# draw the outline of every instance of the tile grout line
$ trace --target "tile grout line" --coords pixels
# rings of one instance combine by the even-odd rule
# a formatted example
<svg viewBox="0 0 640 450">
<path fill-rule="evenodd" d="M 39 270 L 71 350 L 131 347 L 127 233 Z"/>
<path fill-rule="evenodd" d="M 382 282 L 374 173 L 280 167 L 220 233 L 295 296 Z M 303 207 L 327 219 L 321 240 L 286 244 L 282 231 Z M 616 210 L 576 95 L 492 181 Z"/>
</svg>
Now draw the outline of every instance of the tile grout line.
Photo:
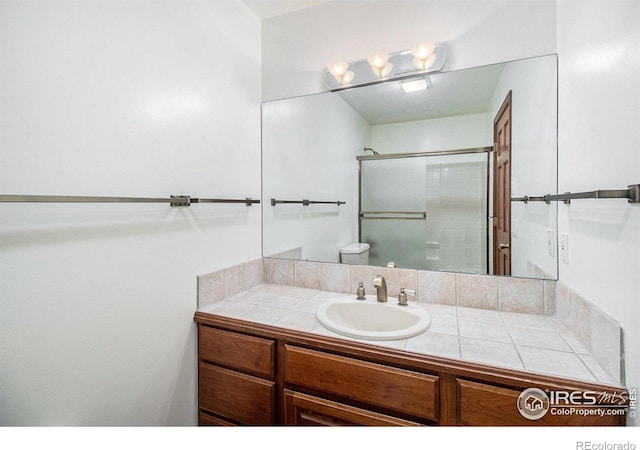
<svg viewBox="0 0 640 450">
<path fill-rule="evenodd" d="M 527 367 L 521 354 L 517 344 L 516 344 L 515 340 L 512 335 L 510 330 L 505 321 L 501 311 L 499 311 L 500 316 L 503 322 L 509 336 L 516 351 L 518 358 L 521 363 L 524 370 L 527 370 Z"/>
</svg>

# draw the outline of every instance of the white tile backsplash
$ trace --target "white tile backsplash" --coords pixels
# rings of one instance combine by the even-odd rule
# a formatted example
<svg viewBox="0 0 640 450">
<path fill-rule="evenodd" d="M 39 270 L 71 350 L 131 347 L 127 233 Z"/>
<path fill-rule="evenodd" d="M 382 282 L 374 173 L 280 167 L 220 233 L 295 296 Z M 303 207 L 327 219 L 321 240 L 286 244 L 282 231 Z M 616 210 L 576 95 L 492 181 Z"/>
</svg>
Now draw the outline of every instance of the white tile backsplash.
<svg viewBox="0 0 640 450">
<path fill-rule="evenodd" d="M 427 332 L 414 338 L 379 344 L 410 350 L 510 367 L 618 384 L 624 381 L 621 362 L 623 355 L 620 324 L 603 313 L 585 298 L 575 293 L 561 282 L 412 270 L 267 258 L 262 258 L 198 277 L 198 307 L 218 314 L 345 338 L 317 324 L 314 314 L 321 302 L 354 293 L 361 281 L 369 294 L 375 294 L 373 278 L 380 273 L 386 277 L 389 296 L 397 296 L 401 286 L 416 291 L 416 297 L 409 298 L 431 314 L 432 324 Z"/>
</svg>

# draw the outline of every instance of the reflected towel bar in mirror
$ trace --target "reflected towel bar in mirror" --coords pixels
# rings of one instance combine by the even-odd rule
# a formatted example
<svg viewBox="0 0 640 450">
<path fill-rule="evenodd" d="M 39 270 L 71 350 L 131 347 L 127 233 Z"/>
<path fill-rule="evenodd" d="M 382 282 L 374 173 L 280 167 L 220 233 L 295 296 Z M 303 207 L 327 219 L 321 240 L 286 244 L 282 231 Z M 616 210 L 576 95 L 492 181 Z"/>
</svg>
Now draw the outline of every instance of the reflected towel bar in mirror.
<svg viewBox="0 0 640 450">
<path fill-rule="evenodd" d="M 332 204 L 341 205 L 346 204 L 346 202 L 340 201 L 315 201 L 303 199 L 304 200 L 279 200 L 272 198 L 271 201 L 271 206 L 275 206 L 277 204 L 301 204 L 305 206 L 312 204 Z"/>
<path fill-rule="evenodd" d="M 359 214 L 360 219 L 392 220 L 426 220 L 426 211 L 409 212 L 395 211 L 361 211 Z"/>
<path fill-rule="evenodd" d="M 570 204 L 571 200 L 578 199 L 604 199 L 627 198 L 629 203 L 640 203 L 640 184 L 628 185 L 628 189 L 622 190 L 599 190 L 575 193 L 568 192 L 556 195 L 548 195 L 533 197 L 526 196 L 522 197 L 513 197 L 511 201 L 521 201 L 525 203 L 532 201 L 543 201 L 548 204 L 552 201 L 562 201 L 566 204 Z"/>
</svg>

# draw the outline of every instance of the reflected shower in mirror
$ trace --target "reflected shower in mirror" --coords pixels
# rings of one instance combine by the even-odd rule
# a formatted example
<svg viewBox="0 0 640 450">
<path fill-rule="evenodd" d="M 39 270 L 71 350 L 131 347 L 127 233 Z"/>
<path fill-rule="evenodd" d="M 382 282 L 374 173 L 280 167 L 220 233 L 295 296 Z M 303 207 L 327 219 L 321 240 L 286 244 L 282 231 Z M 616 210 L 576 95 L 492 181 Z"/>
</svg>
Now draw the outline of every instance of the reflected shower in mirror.
<svg viewBox="0 0 640 450">
<path fill-rule="evenodd" d="M 426 75 L 426 89 L 405 93 L 399 81 L 268 102 L 262 105 L 263 197 L 263 256 L 268 257 L 387 266 L 466 273 L 482 273 L 553 279 L 557 278 L 556 236 L 557 204 L 511 202 L 511 198 L 534 192 L 556 193 L 557 189 L 557 57 L 553 55 L 467 69 Z M 302 203 L 272 204 L 271 199 L 298 200 Z"/>
</svg>

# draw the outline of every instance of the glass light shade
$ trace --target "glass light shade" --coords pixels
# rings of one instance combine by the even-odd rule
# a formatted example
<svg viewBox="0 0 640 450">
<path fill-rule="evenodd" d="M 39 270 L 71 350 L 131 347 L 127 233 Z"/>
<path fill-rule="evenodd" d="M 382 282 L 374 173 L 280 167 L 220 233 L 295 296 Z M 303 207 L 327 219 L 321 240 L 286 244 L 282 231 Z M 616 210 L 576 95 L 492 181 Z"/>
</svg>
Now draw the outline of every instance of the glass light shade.
<svg viewBox="0 0 640 450">
<path fill-rule="evenodd" d="M 428 69 L 435 62 L 436 56 L 435 54 L 431 54 L 428 58 L 424 59 L 420 59 L 416 58 L 413 61 L 414 65 L 419 69 L 424 70 Z"/>
<path fill-rule="evenodd" d="M 432 42 L 423 42 L 425 43 L 420 43 L 415 46 L 411 48 L 411 53 L 416 59 L 421 60 L 426 60 L 433 52 L 435 48 L 435 44 Z"/>
<path fill-rule="evenodd" d="M 379 70 L 383 68 L 387 63 L 389 58 L 389 54 L 385 52 L 377 52 L 367 57 L 368 62 L 377 74 L 378 73 L 375 69 Z"/>
<path fill-rule="evenodd" d="M 347 71 L 342 77 L 342 79 L 338 81 L 340 81 L 341 85 L 348 85 L 353 79 L 355 74 L 351 71 Z"/>
<path fill-rule="evenodd" d="M 380 78 L 387 76 L 391 71 L 393 67 L 393 64 L 389 63 L 387 63 L 380 69 L 379 73 L 379 77 L 382 77 Z"/>
<path fill-rule="evenodd" d="M 330 64 L 328 67 L 328 71 L 335 77 L 337 78 L 342 76 L 346 73 L 348 68 L 348 64 L 343 62 L 339 62 L 339 63 Z"/>
</svg>

